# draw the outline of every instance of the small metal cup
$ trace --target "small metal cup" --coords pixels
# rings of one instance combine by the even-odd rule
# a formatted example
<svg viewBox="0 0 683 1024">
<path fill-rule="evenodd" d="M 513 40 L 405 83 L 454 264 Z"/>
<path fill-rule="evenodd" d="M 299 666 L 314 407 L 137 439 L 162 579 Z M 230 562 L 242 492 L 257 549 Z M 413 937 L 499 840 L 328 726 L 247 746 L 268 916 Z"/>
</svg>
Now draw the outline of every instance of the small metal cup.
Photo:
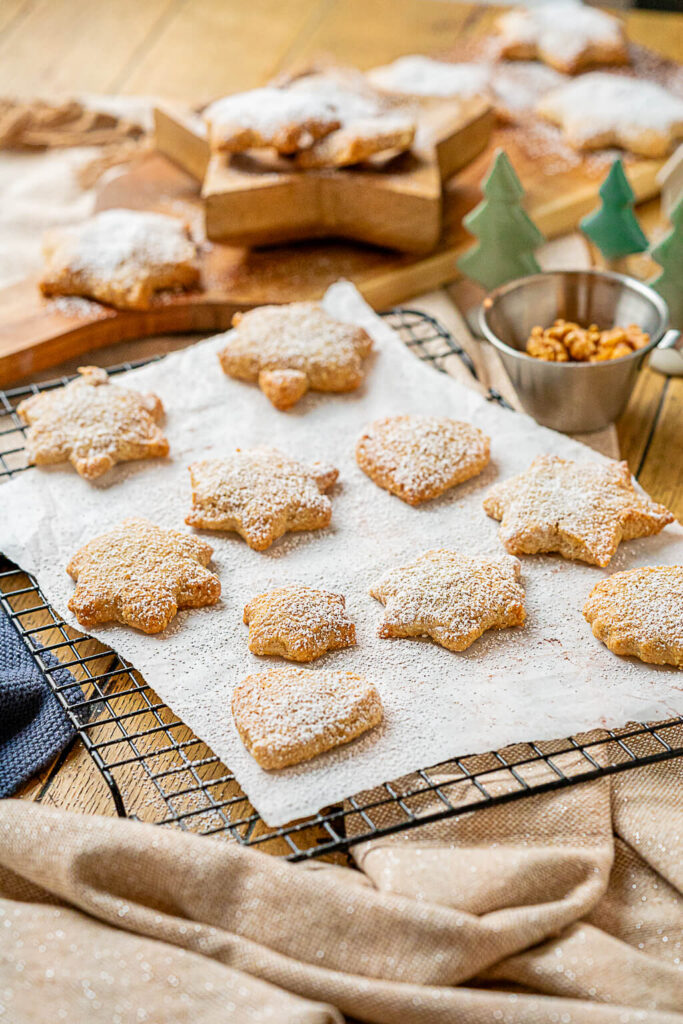
<svg viewBox="0 0 683 1024">
<path fill-rule="evenodd" d="M 652 288 L 627 276 L 605 270 L 546 272 L 518 279 L 494 290 L 483 302 L 479 316 L 481 332 L 496 348 L 524 409 L 541 424 L 562 432 L 582 433 L 600 430 L 615 421 L 627 404 L 639 370 L 648 354 L 654 349 L 680 348 L 682 340 L 677 331 L 666 331 L 668 316 L 667 304 Z M 628 356 L 596 363 L 560 363 L 544 361 L 527 355 L 524 350 L 533 325 L 550 326 L 558 317 L 587 326 L 595 322 L 602 329 L 635 323 L 650 336 L 649 344 Z"/>
</svg>

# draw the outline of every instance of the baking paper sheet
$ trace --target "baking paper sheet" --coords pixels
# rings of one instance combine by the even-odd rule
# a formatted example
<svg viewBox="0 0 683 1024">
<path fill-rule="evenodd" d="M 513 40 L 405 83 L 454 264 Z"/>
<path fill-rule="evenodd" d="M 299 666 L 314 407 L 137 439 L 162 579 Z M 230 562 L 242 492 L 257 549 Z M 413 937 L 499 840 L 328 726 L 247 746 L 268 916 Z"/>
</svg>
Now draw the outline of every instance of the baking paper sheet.
<svg viewBox="0 0 683 1024">
<path fill-rule="evenodd" d="M 359 791 L 452 756 L 488 751 L 512 742 L 558 738 L 593 727 L 659 719 L 683 712 L 683 673 L 613 656 L 592 634 L 580 611 L 586 596 L 605 571 L 549 555 L 522 558 L 528 619 L 525 628 L 491 631 L 463 653 L 452 653 L 427 640 L 381 640 L 375 635 L 383 608 L 367 594 L 370 584 L 388 570 L 433 547 L 451 547 L 467 553 L 499 554 L 498 525 L 481 510 L 482 496 L 493 482 L 525 469 L 536 454 L 548 452 L 588 462 L 604 461 L 603 457 L 564 436 L 545 430 L 523 415 L 504 410 L 418 360 L 365 304 L 351 284 L 339 283 L 326 295 L 327 308 L 340 318 L 364 324 L 377 343 L 364 388 L 347 395 L 309 394 L 285 415 L 276 411 L 257 388 L 225 377 L 215 355 L 223 340 L 218 336 L 116 379 L 118 384 L 157 392 L 166 406 L 170 459 L 118 466 L 99 483 L 89 485 L 67 466 L 30 470 L 1 488 L 0 549 L 37 577 L 50 602 L 74 626 L 67 604 L 74 587 L 64 567 L 80 545 L 128 515 L 141 514 L 162 525 L 183 529 L 191 498 L 187 465 L 195 458 L 271 442 L 302 461 L 320 459 L 339 467 L 339 481 L 332 492 L 333 518 L 330 529 L 286 536 L 264 553 L 254 552 L 235 534 L 203 533 L 214 547 L 213 567 L 222 581 L 222 599 L 216 607 L 181 612 L 165 632 L 152 637 L 115 624 L 93 633 L 131 662 L 158 694 L 229 767 L 267 824 L 280 825 Z M 356 741 L 299 766 L 272 773 L 261 770 L 242 745 L 230 718 L 232 687 L 247 674 L 284 662 L 249 654 L 242 607 L 256 593 L 295 581 L 343 593 L 357 628 L 358 647 L 328 654 L 311 666 L 363 672 L 378 685 L 386 713 L 383 725 Z M 454 416 L 472 421 L 492 437 L 492 462 L 481 476 L 416 509 L 375 486 L 355 465 L 354 444 L 364 425 L 382 415 L 409 412 Z M 675 523 L 657 537 L 622 544 L 608 571 L 643 565 L 683 563 L 683 529 Z"/>
</svg>

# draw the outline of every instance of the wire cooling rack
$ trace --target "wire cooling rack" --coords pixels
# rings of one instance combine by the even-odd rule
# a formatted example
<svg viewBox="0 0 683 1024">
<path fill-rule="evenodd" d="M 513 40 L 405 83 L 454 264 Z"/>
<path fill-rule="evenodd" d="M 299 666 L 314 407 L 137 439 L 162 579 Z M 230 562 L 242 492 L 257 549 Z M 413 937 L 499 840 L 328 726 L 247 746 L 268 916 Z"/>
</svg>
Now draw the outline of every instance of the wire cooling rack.
<svg viewBox="0 0 683 1024">
<path fill-rule="evenodd" d="M 294 861 L 346 851 L 353 844 L 423 824 L 663 760 L 683 755 L 683 717 L 652 725 L 634 723 L 617 730 L 602 729 L 552 742 L 522 743 L 494 752 L 454 759 L 364 792 L 308 818 L 279 828 L 268 828 L 252 807 L 228 768 L 162 703 L 133 667 L 104 645 L 71 629 L 48 604 L 34 578 L 0 556 L 0 602 L 56 695 L 105 780 L 118 814 L 203 834 L 221 835 Z M 475 365 L 444 328 L 424 313 L 400 308 L 386 318 L 418 356 L 444 372 L 449 359 L 460 358 L 475 379 Z M 28 395 L 63 386 L 69 378 L 0 392 L 0 482 L 27 469 L 23 427 L 14 409 Z M 68 668 L 82 689 L 79 695 L 64 678 L 63 667 Z M 109 373 L 121 373 L 150 360 L 116 366 Z M 489 399 L 505 404 L 500 395 L 490 390 Z"/>
</svg>

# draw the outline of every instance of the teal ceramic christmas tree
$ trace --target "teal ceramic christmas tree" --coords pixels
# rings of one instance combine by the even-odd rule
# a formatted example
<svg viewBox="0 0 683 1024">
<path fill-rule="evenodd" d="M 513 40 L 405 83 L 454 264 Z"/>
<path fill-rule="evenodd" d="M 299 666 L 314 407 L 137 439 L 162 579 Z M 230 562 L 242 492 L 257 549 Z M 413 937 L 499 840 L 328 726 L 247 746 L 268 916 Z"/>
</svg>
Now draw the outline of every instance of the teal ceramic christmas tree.
<svg viewBox="0 0 683 1024">
<path fill-rule="evenodd" d="M 490 290 L 510 280 L 538 272 L 540 269 L 533 252 L 545 239 L 520 204 L 525 192 L 505 152 L 499 149 L 482 186 L 485 199 L 463 219 L 463 225 L 480 241 L 458 260 L 458 267 L 466 276 Z"/>
<path fill-rule="evenodd" d="M 672 229 L 661 242 L 651 250 L 651 256 L 662 268 L 661 272 L 648 283 L 663 297 L 669 307 L 670 325 L 679 329 L 683 328 L 683 197 L 674 208 L 671 214 Z"/>
<path fill-rule="evenodd" d="M 580 223 L 581 230 L 597 247 L 608 262 L 613 262 L 631 254 L 643 251 L 648 248 L 648 242 L 633 212 L 634 193 L 626 177 L 621 160 L 617 159 L 613 163 L 607 176 L 599 190 L 602 203 L 600 208 L 582 219 Z"/>
</svg>

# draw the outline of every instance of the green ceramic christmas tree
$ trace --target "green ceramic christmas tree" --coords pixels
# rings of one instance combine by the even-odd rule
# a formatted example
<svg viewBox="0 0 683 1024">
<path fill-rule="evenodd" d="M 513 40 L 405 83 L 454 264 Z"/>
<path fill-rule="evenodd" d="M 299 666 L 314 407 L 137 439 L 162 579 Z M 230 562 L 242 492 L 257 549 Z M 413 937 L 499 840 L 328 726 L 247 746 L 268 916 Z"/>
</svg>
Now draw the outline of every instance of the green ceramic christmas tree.
<svg viewBox="0 0 683 1024">
<path fill-rule="evenodd" d="M 490 290 L 510 280 L 538 272 L 540 269 L 533 252 L 545 239 L 522 208 L 523 188 L 505 152 L 499 149 L 482 186 L 485 199 L 463 219 L 463 225 L 480 241 L 458 260 L 458 267 L 466 276 Z"/>
<path fill-rule="evenodd" d="M 671 214 L 672 229 L 661 242 L 651 250 L 651 256 L 662 268 L 661 272 L 649 283 L 664 299 L 669 307 L 670 325 L 679 329 L 683 328 L 683 197 L 674 208 Z"/>
<path fill-rule="evenodd" d="M 628 255 L 646 250 L 648 242 L 633 212 L 634 193 L 626 177 L 621 160 L 617 159 L 613 163 L 607 176 L 599 190 L 602 203 L 600 208 L 587 216 L 580 222 L 581 229 L 598 248 L 608 262 L 616 261 Z"/>
</svg>

